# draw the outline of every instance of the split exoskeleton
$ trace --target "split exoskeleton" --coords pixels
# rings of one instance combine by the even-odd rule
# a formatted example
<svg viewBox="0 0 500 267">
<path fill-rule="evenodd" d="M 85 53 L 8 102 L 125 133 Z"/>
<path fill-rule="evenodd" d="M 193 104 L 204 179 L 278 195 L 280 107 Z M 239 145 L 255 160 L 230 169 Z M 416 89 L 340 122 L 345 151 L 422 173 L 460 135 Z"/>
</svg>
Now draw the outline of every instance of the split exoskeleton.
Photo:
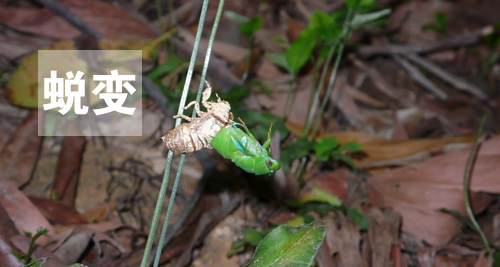
<svg viewBox="0 0 500 267">
<path fill-rule="evenodd" d="M 209 102 L 208 100 L 212 91 L 210 84 L 206 81 L 207 87 L 202 94 L 202 105 L 208 110 L 205 112 L 201 111 L 198 102 L 194 101 L 190 102 L 184 109 L 186 109 L 193 105 L 199 117 L 190 117 L 183 115 L 175 115 L 174 118 L 182 118 L 188 121 L 171 130 L 165 135 L 162 138 L 168 149 L 178 152 L 185 153 L 193 152 L 203 148 L 212 148 L 210 142 L 225 125 L 229 123 L 233 118 L 230 105 L 227 101 L 223 101 L 217 95 L 217 102 Z"/>
</svg>

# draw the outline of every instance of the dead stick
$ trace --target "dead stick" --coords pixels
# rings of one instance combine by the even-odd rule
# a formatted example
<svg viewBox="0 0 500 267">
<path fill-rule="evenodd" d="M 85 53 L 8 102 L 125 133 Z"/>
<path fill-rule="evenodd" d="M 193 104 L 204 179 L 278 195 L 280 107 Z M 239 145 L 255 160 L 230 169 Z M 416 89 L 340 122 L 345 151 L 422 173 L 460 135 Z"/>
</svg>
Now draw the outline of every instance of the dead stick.
<svg viewBox="0 0 500 267">
<path fill-rule="evenodd" d="M 438 97 L 439 99 L 444 100 L 448 99 L 448 95 L 426 77 L 416 68 L 405 59 L 398 55 L 394 55 L 394 57 L 399 64 L 407 71 L 415 82 L 423 87 Z"/>
<path fill-rule="evenodd" d="M 494 29 L 493 26 L 489 25 L 480 29 L 460 35 L 424 44 L 395 45 L 374 45 L 361 47 L 357 51 L 358 55 L 363 58 L 367 58 L 379 55 L 387 55 L 398 54 L 402 55 L 415 53 L 420 54 L 433 52 L 453 48 L 458 46 L 471 45 L 476 43 L 484 36 L 492 33 Z"/>
<path fill-rule="evenodd" d="M 468 92 L 482 100 L 488 99 L 488 96 L 478 87 L 449 72 L 443 69 L 434 63 L 415 54 L 406 54 L 402 56 L 407 58 L 413 62 L 428 70 L 443 80 L 447 82 L 458 89 Z"/>
<path fill-rule="evenodd" d="M 47 7 L 53 12 L 62 18 L 67 22 L 79 30 L 84 33 L 92 36 L 97 39 L 104 39 L 103 35 L 97 31 L 70 10 L 56 1 L 54 0 L 34 0 L 37 2 Z"/>
</svg>

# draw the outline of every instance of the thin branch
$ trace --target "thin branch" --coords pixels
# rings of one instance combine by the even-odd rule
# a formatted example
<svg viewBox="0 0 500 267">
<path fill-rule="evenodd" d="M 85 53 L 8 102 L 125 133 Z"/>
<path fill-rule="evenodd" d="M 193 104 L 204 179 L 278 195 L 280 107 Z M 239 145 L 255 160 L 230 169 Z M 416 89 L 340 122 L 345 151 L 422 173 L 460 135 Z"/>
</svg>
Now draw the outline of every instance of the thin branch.
<svg viewBox="0 0 500 267">
<path fill-rule="evenodd" d="M 463 46 L 472 45 L 478 42 L 482 37 L 492 33 L 494 30 L 493 26 L 489 25 L 480 29 L 460 35 L 454 36 L 449 38 L 423 44 L 397 45 L 389 45 L 385 44 L 360 47 L 357 51 L 358 55 L 363 58 L 367 58 L 379 55 L 389 55 L 398 54 L 402 55 L 415 53 L 420 54 L 428 53 L 443 50 L 450 49 L 459 46 Z"/>
</svg>

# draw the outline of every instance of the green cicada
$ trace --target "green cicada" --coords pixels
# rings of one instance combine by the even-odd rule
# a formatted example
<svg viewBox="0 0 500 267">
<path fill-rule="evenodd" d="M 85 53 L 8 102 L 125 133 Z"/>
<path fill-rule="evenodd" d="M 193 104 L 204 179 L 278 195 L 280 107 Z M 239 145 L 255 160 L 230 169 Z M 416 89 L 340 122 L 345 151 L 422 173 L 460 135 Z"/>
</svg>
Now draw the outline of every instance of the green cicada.
<svg viewBox="0 0 500 267">
<path fill-rule="evenodd" d="M 280 162 L 272 158 L 269 147 L 271 142 L 270 135 L 271 129 L 269 129 L 268 138 L 262 146 L 249 131 L 245 124 L 242 121 L 242 126 L 246 132 L 245 132 L 238 127 L 236 123 L 232 122 L 227 126 L 222 128 L 212 140 L 211 139 L 210 145 L 225 158 L 231 160 L 239 167 L 245 171 L 251 173 L 258 175 L 268 174 L 273 173 L 280 169 L 281 165 Z"/>
</svg>

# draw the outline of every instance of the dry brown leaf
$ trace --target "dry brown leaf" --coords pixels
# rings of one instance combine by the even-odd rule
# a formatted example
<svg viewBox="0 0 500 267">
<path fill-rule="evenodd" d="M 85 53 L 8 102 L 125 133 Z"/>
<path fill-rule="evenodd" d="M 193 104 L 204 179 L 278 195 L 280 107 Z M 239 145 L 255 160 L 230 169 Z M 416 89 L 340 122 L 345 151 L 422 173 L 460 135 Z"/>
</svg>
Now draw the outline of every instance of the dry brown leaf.
<svg viewBox="0 0 500 267">
<path fill-rule="evenodd" d="M 74 205 L 82 161 L 84 151 L 86 143 L 86 138 L 83 136 L 65 136 L 63 140 L 61 150 L 59 154 L 56 172 L 56 176 L 53 184 L 52 189 L 58 199 L 64 204 L 70 207 Z"/>
<path fill-rule="evenodd" d="M 38 244 L 42 244 L 49 240 L 50 236 L 56 234 L 53 228 L 47 220 L 26 196 L 13 185 L 9 182 L 3 179 L 0 179 L 0 202 L 20 233 L 25 231 L 27 232 L 36 233 L 38 228 L 43 227 L 48 229 L 49 233 L 39 238 L 36 243 Z"/>
<path fill-rule="evenodd" d="M 58 1 L 107 38 L 112 39 L 154 38 L 156 35 L 144 22 L 136 18 L 123 9 L 118 8 L 110 4 L 99 1 L 83 0 L 64 0 Z M 73 27 L 63 19 L 53 13 L 47 8 L 35 9 L 0 7 L 0 21 L 12 28 L 17 30 L 55 38 L 68 39 L 78 36 L 82 33 Z"/>
<path fill-rule="evenodd" d="M 0 179 L 4 179 L 7 180 L 17 187 L 24 185 L 29 181 L 36 163 L 40 148 L 42 138 L 37 135 L 38 129 L 37 110 L 30 112 L 17 127 L 3 147 L 0 151 L 1 155 L 0 160 Z"/>
<path fill-rule="evenodd" d="M 455 153 L 435 157 L 424 162 L 410 165 L 382 174 L 374 176 L 368 179 L 368 183 L 375 190 L 372 195 L 382 197 L 385 205 L 393 208 L 403 216 L 403 231 L 422 239 L 433 245 L 442 245 L 458 233 L 461 225 L 453 216 L 437 211 L 441 208 L 456 210 L 464 214 L 464 207 L 462 187 L 462 178 L 466 160 L 470 149 L 464 149 Z M 474 211 L 480 211 L 493 200 L 490 195 L 478 193 L 483 192 L 495 194 L 500 193 L 500 185 L 498 179 L 500 156 L 500 136 L 496 136 L 482 144 L 472 172 L 470 187 Z"/>
<path fill-rule="evenodd" d="M 451 152 L 448 150 L 456 151 L 457 144 L 472 143 L 474 136 L 459 136 L 440 139 L 419 139 L 403 141 L 394 141 L 376 137 L 363 132 L 346 131 L 344 132 L 335 132 L 327 134 L 321 134 L 320 138 L 332 136 L 337 137 L 341 144 L 356 141 L 363 145 L 363 152 L 366 153 L 366 157 L 360 159 L 358 163 L 361 168 L 365 168 L 400 165 L 420 161 L 435 155 Z M 302 132 L 302 127 L 290 121 L 286 121 L 286 127 L 295 135 L 300 136 Z"/>
<path fill-rule="evenodd" d="M 51 223 L 56 224 L 82 224 L 87 222 L 82 216 L 81 214 L 77 212 L 74 208 L 67 205 L 57 200 L 53 200 L 35 196 L 29 196 L 29 198 L 35 206 L 37 206 L 41 212 Z"/>
</svg>

